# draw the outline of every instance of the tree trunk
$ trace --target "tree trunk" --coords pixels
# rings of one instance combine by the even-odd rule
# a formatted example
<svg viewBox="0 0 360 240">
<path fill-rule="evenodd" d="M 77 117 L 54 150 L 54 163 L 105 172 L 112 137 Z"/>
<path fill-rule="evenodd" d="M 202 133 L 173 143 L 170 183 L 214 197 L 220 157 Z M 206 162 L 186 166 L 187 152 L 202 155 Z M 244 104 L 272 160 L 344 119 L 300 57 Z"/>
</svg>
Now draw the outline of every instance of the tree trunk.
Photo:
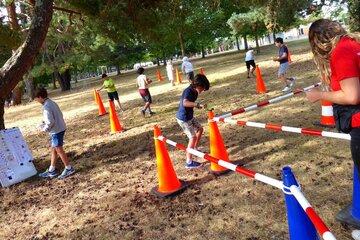
<svg viewBox="0 0 360 240">
<path fill-rule="evenodd" d="M 160 61 L 158 57 L 156 58 L 157 66 L 160 66 Z"/>
<path fill-rule="evenodd" d="M 60 74 L 57 70 L 56 74 L 60 84 L 61 91 L 67 91 L 71 89 L 71 77 L 70 70 L 68 69 L 66 69 L 65 72 L 61 73 Z"/>
<path fill-rule="evenodd" d="M 121 66 L 117 65 L 116 66 L 117 75 L 120 75 L 121 73 L 120 67 Z"/>
<path fill-rule="evenodd" d="M 178 35 L 179 36 L 179 40 L 182 54 L 182 57 L 186 56 L 185 55 L 185 51 L 184 42 L 183 35 L 180 31 Z"/>
<path fill-rule="evenodd" d="M 259 53 L 260 52 L 259 41 L 258 36 L 255 36 L 256 48 L 256 52 Z"/>
<path fill-rule="evenodd" d="M 239 40 L 238 36 L 236 36 L 236 40 L 237 50 L 240 51 L 240 47 Z"/>
<path fill-rule="evenodd" d="M 273 31 L 273 40 L 275 44 L 276 35 L 275 31 L 274 33 Z"/>
<path fill-rule="evenodd" d="M 13 54 L 11 58 L 7 60 L 7 61 L 4 65 L 0 70 L 0 99 L 4 99 L 18 83 L 22 78 L 23 76 L 30 68 L 32 66 L 36 56 L 41 48 L 46 36 L 50 22 L 51 22 L 53 10 L 53 0 L 37 0 L 34 9 L 34 13 L 29 31 L 29 33 L 24 42 Z M 3 102 L 0 106 L 0 129 L 4 129 L 3 109 L 4 105 Z"/>
<path fill-rule="evenodd" d="M 360 32 L 360 0 L 349 0 L 348 3 L 349 8 L 349 12 L 350 18 L 349 17 L 350 30 L 353 32 Z"/>
<path fill-rule="evenodd" d="M 268 35 L 267 36 L 269 44 L 271 44 L 271 39 L 270 34 Z"/>
<path fill-rule="evenodd" d="M 31 77 L 31 74 L 26 74 L 24 77 L 24 81 L 27 94 L 30 100 L 33 100 L 35 96 L 35 89 L 36 87 L 34 83 L 34 79 L 32 75 Z"/>
<path fill-rule="evenodd" d="M 245 50 L 248 50 L 248 46 L 247 37 L 246 35 L 243 36 L 244 42 L 244 46 Z"/>
<path fill-rule="evenodd" d="M 52 75 L 52 78 L 53 90 L 57 89 L 56 82 L 56 76 L 55 71 Z"/>
<path fill-rule="evenodd" d="M 6 7 L 9 19 L 10 25 L 13 30 L 17 30 L 21 28 L 20 27 L 18 23 L 17 17 L 16 10 L 15 2 L 13 1 Z"/>
<path fill-rule="evenodd" d="M 22 101 L 23 90 L 21 86 L 16 86 L 13 90 L 13 105 L 20 105 Z"/>
<path fill-rule="evenodd" d="M 0 129 L 5 129 L 4 118 L 4 110 L 5 100 L 4 98 L 0 98 Z"/>
<path fill-rule="evenodd" d="M 203 58 L 205 58 L 205 51 L 203 46 L 201 46 L 202 59 Z"/>
</svg>

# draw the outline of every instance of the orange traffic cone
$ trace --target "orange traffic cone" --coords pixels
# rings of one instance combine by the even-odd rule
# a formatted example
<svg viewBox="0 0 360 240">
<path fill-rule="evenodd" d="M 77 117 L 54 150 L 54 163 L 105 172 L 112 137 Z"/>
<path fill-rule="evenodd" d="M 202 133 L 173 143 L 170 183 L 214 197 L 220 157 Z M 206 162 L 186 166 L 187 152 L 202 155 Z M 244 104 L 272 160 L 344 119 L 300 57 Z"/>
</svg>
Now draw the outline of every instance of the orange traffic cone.
<svg viewBox="0 0 360 240">
<path fill-rule="evenodd" d="M 157 173 L 158 181 L 159 185 L 153 188 L 151 192 L 155 195 L 162 198 L 166 197 L 173 196 L 181 192 L 187 187 L 187 183 L 178 179 L 175 171 L 173 167 L 172 162 L 168 153 L 166 146 L 164 142 L 156 138 L 162 135 L 160 128 L 158 126 L 154 126 L 155 151 L 156 157 L 157 169 Z"/>
<path fill-rule="evenodd" d="M 95 101 L 98 106 L 98 116 L 102 116 L 107 114 L 107 113 L 104 106 L 100 95 L 98 91 L 94 89 L 94 95 Z"/>
<path fill-rule="evenodd" d="M 266 87 L 264 83 L 264 81 L 262 77 L 260 69 L 258 65 L 256 65 L 256 89 L 257 93 L 266 93 L 267 91 Z"/>
<path fill-rule="evenodd" d="M 205 75 L 204 69 L 202 68 L 200 68 L 199 73 L 203 75 Z"/>
<path fill-rule="evenodd" d="M 156 74 L 158 81 L 163 81 L 163 78 L 159 70 L 158 71 L 157 69 Z"/>
<path fill-rule="evenodd" d="M 225 161 L 229 161 L 228 153 L 224 144 L 223 139 L 218 128 L 217 124 L 213 119 L 215 114 L 211 111 L 209 111 L 208 114 L 209 131 L 210 145 L 210 154 L 211 156 Z M 217 164 L 211 162 L 211 166 L 210 169 L 213 174 L 218 175 L 223 174 L 229 172 L 229 169 L 223 167 Z"/>
<path fill-rule="evenodd" d="M 182 77 L 180 73 L 176 67 L 175 73 L 176 71 L 176 80 L 178 84 L 181 84 L 182 82 Z"/>
<path fill-rule="evenodd" d="M 290 51 L 288 51 L 288 62 L 291 63 L 292 63 L 292 61 Z"/>
<path fill-rule="evenodd" d="M 315 122 L 314 124 L 319 126 L 335 128 L 335 119 L 333 115 L 333 110 L 332 103 L 328 101 L 322 100 L 321 101 L 322 109 L 321 113 L 321 117 L 320 122 Z"/>
<path fill-rule="evenodd" d="M 110 110 L 109 109 L 110 115 L 110 122 L 111 132 L 112 134 L 122 132 L 124 130 L 121 125 L 116 112 L 114 102 L 109 100 Z"/>
</svg>

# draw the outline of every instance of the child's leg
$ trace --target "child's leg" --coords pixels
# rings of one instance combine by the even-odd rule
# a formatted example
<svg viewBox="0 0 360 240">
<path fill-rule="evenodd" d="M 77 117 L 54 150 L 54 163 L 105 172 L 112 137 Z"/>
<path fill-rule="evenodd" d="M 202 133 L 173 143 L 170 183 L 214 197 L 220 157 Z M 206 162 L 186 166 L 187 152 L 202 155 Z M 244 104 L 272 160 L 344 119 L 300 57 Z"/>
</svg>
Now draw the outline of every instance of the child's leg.
<svg viewBox="0 0 360 240">
<path fill-rule="evenodd" d="M 51 148 L 51 161 L 49 171 L 53 171 L 55 168 L 58 155 L 57 156 L 56 148 L 52 147 Z"/>
<path fill-rule="evenodd" d="M 201 139 L 203 133 L 203 129 L 201 126 L 201 129 L 200 127 L 196 133 L 196 140 L 194 145 L 195 149 L 198 145 Z"/>
<path fill-rule="evenodd" d="M 197 137 L 195 136 L 189 139 L 188 148 L 193 148 L 191 149 L 195 148 L 195 145 L 197 141 Z M 186 161 L 187 163 L 191 163 L 192 161 L 192 154 L 191 154 L 188 152 L 186 152 Z"/>
<path fill-rule="evenodd" d="M 64 150 L 62 146 L 57 147 L 55 148 L 57 153 L 61 159 L 65 167 L 70 166 L 70 165 L 67 155 Z"/>
<path fill-rule="evenodd" d="M 123 109 L 119 100 L 116 100 L 121 111 L 122 110 L 123 111 L 125 109 Z"/>
</svg>

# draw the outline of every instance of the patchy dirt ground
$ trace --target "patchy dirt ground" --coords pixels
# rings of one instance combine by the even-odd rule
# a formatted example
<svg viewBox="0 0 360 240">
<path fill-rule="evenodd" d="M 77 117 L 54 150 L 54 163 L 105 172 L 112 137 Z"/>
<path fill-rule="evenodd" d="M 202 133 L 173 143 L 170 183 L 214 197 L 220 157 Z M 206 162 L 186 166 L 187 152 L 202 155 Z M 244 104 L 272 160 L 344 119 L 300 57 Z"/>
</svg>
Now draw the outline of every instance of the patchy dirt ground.
<svg viewBox="0 0 360 240">
<path fill-rule="evenodd" d="M 121 116 L 121 120 L 127 131 L 121 134 L 109 135 L 109 116 L 98 117 L 92 93 L 93 88 L 101 83 L 78 83 L 71 92 L 64 94 L 55 92 L 50 95 L 62 107 L 68 126 L 65 147 L 77 171 L 75 175 L 65 180 L 43 180 L 36 177 L 6 189 L 0 189 L 0 239 L 212 239 L 283 240 L 288 239 L 287 220 L 282 192 L 234 173 L 216 178 L 208 172 L 209 163 L 201 169 L 189 171 L 184 168 L 185 158 L 183 153 L 168 146 L 169 151 L 179 178 L 190 181 L 191 185 L 183 194 L 171 199 L 159 199 L 149 194 L 151 188 L 157 185 L 155 158 L 152 128 L 155 123 L 160 125 L 166 137 L 185 144 L 187 138 L 181 131 L 174 118 L 180 95 L 186 84 L 171 87 L 167 81 L 154 83 L 150 90 L 153 96 L 155 116 L 144 118 L 139 113 L 142 102 L 136 90 L 134 73 L 116 77 L 117 86 L 126 110 Z M 254 128 L 245 128 L 221 124 L 220 128 L 232 161 L 272 177 L 279 178 L 283 166 L 291 165 L 308 199 L 339 240 L 350 239 L 350 231 L 334 220 L 336 213 L 352 200 L 352 163 L 347 141 L 310 137 L 289 133 L 276 133 Z M 266 95 L 255 95 L 255 78 L 247 79 L 242 53 L 234 53 L 193 61 L 196 68 L 203 67 L 212 85 L 211 89 L 199 97 L 215 106 L 215 113 L 221 113 L 281 94 L 282 85 L 276 80 L 277 64 L 270 60 L 277 50 L 273 45 L 263 48 L 256 60 L 260 66 L 269 91 Z M 302 94 L 291 99 L 236 117 L 261 122 L 269 122 L 298 127 L 313 127 L 313 122 L 320 119 L 320 105 L 308 103 Z M 46 134 L 36 132 L 35 127 L 41 119 L 41 108 L 36 102 L 8 109 L 5 115 L 8 127 L 16 126 L 20 127 L 33 153 L 37 169 L 42 172 L 49 164 L 48 140 Z M 289 44 L 294 62 L 289 73 L 297 77 L 297 87 L 304 87 L 319 81 L 307 43 L 303 41 Z M 197 110 L 196 117 L 206 126 L 206 112 Z M 206 152 L 209 148 L 207 130 L 201 144 Z M 146 73 L 155 80 L 154 68 Z M 106 99 L 104 91 L 101 96 Z M 165 69 L 160 67 L 164 75 Z"/>
</svg>

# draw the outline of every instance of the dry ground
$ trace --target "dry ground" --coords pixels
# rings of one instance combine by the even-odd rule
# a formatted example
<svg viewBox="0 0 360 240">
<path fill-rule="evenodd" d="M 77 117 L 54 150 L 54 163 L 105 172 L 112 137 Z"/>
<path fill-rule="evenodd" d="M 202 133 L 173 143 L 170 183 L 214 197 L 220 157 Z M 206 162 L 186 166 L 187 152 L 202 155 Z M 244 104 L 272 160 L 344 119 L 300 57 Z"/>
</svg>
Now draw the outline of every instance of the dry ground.
<svg viewBox="0 0 360 240">
<path fill-rule="evenodd" d="M 187 84 L 171 87 L 168 82 L 156 82 L 150 89 L 153 96 L 155 116 L 144 118 L 138 113 L 142 103 L 136 90 L 134 73 L 116 77 L 117 86 L 126 110 L 120 117 L 127 131 L 116 135 L 109 135 L 109 116 L 98 117 L 92 93 L 93 86 L 101 84 L 80 83 L 70 92 L 66 94 L 55 92 L 50 95 L 62 107 L 68 126 L 65 147 L 78 173 L 65 180 L 43 180 L 36 177 L 6 189 L 0 189 L 0 239 L 204 239 L 283 240 L 288 239 L 286 215 L 282 192 L 234 173 L 219 178 L 208 173 L 208 163 L 202 169 L 190 171 L 184 169 L 185 158 L 183 153 L 168 146 L 169 151 L 179 178 L 190 181 L 191 185 L 183 194 L 171 199 L 158 199 L 148 193 L 157 183 L 152 127 L 155 123 L 160 125 L 166 137 L 186 144 L 186 137 L 181 131 L 174 118 L 180 94 Z M 279 179 L 282 167 L 288 164 L 292 167 L 309 201 L 339 239 L 350 239 L 350 231 L 334 220 L 336 213 L 351 200 L 352 186 L 352 164 L 347 141 L 303 136 L 290 133 L 275 133 L 253 128 L 243 128 L 223 124 L 219 126 L 232 160 L 249 168 Z M 203 67 L 213 86 L 199 98 L 214 104 L 216 113 L 221 113 L 280 94 L 282 86 L 276 79 L 277 65 L 269 59 L 278 51 L 274 46 L 267 46 L 256 58 L 261 68 L 269 93 L 265 95 L 255 95 L 255 80 L 246 78 L 242 53 L 233 53 L 195 61 L 196 68 Z M 289 126 L 312 127 L 312 123 L 320 118 L 320 104 L 311 104 L 301 95 L 277 104 L 241 115 L 241 119 L 284 124 Z M 49 164 L 48 140 L 46 134 L 36 132 L 35 127 L 41 119 L 41 107 L 35 103 L 11 108 L 6 112 L 7 127 L 20 126 L 33 153 L 37 169 L 42 172 Z M 289 43 L 294 62 L 289 73 L 298 77 L 297 86 L 305 87 L 319 81 L 306 41 Z M 197 110 L 196 115 L 206 127 L 206 112 Z M 209 151 L 207 128 L 202 143 L 204 150 Z M 154 79 L 154 69 L 148 71 L 148 75 Z M 160 70 L 165 73 L 164 66 Z"/>
</svg>

